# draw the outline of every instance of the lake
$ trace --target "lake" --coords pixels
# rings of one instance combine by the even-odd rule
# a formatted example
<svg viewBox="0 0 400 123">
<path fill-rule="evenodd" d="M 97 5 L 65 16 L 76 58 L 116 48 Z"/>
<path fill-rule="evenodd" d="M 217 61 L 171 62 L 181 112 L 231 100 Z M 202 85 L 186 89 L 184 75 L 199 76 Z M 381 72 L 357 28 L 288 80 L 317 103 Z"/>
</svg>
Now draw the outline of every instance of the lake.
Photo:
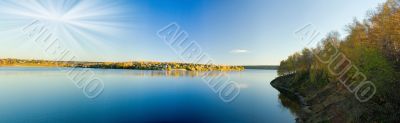
<svg viewBox="0 0 400 123">
<path fill-rule="evenodd" d="M 219 98 L 218 94 L 214 93 L 201 78 L 201 72 L 189 72 L 183 71 L 175 72 L 155 71 L 91 69 L 104 83 L 104 91 L 96 98 L 90 99 L 85 96 L 82 90 L 75 85 L 73 81 L 66 76 L 66 72 L 56 68 L 20 67 L 0 67 L 0 123 L 78 123 L 82 122 L 96 123 L 127 122 L 140 123 L 184 123 L 188 122 L 193 123 L 231 123 L 291 123 L 295 122 L 295 116 L 289 109 L 285 108 L 280 100 L 279 92 L 272 87 L 269 83 L 277 76 L 275 70 L 248 70 L 240 72 L 228 72 L 227 74 L 233 80 L 239 84 L 241 88 L 239 96 L 232 102 L 226 103 Z"/>
</svg>

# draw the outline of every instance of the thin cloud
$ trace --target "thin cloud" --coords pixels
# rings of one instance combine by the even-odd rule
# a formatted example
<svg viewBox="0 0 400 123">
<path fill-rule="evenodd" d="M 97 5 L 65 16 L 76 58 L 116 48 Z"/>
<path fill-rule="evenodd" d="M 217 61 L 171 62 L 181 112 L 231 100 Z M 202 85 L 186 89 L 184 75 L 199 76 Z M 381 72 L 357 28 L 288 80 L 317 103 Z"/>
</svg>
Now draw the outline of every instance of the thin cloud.
<svg viewBox="0 0 400 123">
<path fill-rule="evenodd" d="M 240 49 L 236 49 L 234 50 L 229 51 L 232 53 L 245 53 L 250 52 L 248 50 Z"/>
</svg>

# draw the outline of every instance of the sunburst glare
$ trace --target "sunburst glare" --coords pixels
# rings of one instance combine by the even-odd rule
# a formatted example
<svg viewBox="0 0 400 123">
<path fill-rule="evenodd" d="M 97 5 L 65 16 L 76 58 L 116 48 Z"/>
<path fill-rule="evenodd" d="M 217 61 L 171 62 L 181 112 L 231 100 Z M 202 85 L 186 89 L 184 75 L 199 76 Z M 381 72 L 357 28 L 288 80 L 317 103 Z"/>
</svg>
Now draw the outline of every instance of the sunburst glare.
<svg viewBox="0 0 400 123">
<path fill-rule="evenodd" d="M 127 8 L 124 8 L 122 2 L 109 0 L 103 1 L 81 0 L 33 0 L 15 1 L 8 0 L 4 1 L 0 1 L 0 24 L 8 26 L 0 27 L 0 31 L 5 35 L 13 34 L 14 35 L 21 33 L 19 29 L 25 25 L 30 23 L 31 21 L 38 20 L 46 23 L 46 28 L 50 30 L 52 34 L 56 35 L 67 47 L 73 47 L 76 52 L 81 54 L 84 53 L 96 52 L 96 50 L 110 50 L 109 47 L 113 45 L 113 41 L 120 40 L 118 35 L 132 28 L 130 24 L 126 23 L 132 19 L 132 13 L 127 14 Z M 13 39 L 2 39 L 11 45 L 10 40 L 14 43 L 13 47 L 24 46 L 23 44 L 28 42 L 22 38 L 6 36 Z M 19 37 L 24 35 L 18 35 Z"/>
</svg>

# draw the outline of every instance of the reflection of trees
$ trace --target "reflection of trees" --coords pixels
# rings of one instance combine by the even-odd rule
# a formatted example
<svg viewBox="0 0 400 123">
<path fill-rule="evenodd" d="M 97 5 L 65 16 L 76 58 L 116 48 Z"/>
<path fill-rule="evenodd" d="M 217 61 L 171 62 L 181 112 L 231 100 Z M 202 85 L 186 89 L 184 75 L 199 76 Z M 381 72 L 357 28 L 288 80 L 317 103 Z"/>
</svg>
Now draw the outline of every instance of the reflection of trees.
<svg viewBox="0 0 400 123">
<path fill-rule="evenodd" d="M 299 103 L 293 100 L 292 100 L 284 95 L 280 93 L 278 97 L 279 97 L 280 102 L 282 105 L 283 106 L 287 108 L 292 114 L 298 117 L 302 112 L 301 107 Z"/>
<path fill-rule="evenodd" d="M 167 71 L 157 70 L 128 70 L 106 69 L 92 69 L 95 74 L 111 76 L 117 75 L 120 76 L 129 76 L 150 77 L 193 77 L 214 76 L 225 76 L 224 72 L 216 71 L 196 71 L 174 70 Z M 62 72 L 67 72 L 73 69 L 67 68 L 58 68 L 60 69 L 55 68 L 35 67 L 29 67 L 15 68 L 10 67 L 6 68 L 0 69 L 0 74 L 4 76 L 43 76 L 56 75 L 61 73 Z M 85 70 L 84 68 L 76 68 L 72 70 L 76 73 L 78 73 Z"/>
<path fill-rule="evenodd" d="M 183 76 L 196 77 L 200 76 L 204 74 L 204 72 L 190 71 L 177 70 L 165 71 L 157 71 L 139 70 L 136 70 L 132 71 L 125 73 L 126 75 L 143 76 L 160 77 L 165 77 L 163 76 L 170 77 L 181 77 Z"/>
<path fill-rule="evenodd" d="M 205 72 L 203 71 L 189 71 L 179 70 L 163 71 L 151 70 L 153 71 L 147 70 L 129 70 L 122 73 L 125 75 L 142 76 L 160 77 L 195 77 L 212 76 L 221 76 L 225 75 L 220 73 L 222 72 L 218 71 Z"/>
</svg>

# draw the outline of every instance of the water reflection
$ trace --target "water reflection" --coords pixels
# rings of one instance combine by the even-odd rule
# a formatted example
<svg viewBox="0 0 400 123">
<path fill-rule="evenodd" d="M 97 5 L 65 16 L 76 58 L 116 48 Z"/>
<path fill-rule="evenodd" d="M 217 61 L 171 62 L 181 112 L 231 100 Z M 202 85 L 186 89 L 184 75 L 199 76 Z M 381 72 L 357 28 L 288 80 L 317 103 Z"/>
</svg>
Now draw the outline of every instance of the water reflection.
<svg viewBox="0 0 400 123">
<path fill-rule="evenodd" d="M 280 93 L 278 97 L 280 101 L 281 105 L 288 109 L 289 109 L 289 110 L 292 114 L 293 115 L 297 117 L 300 116 L 297 114 L 301 114 L 301 107 L 299 103 L 285 96 L 284 94 Z"/>
<path fill-rule="evenodd" d="M 197 71 L 175 70 L 170 71 L 152 70 L 130 70 L 122 69 L 124 70 L 118 69 L 103 69 L 81 68 L 74 68 L 73 71 L 80 71 L 86 69 L 90 69 L 97 74 L 101 74 L 110 76 L 111 75 L 123 75 L 128 76 L 149 77 L 171 77 L 175 78 L 184 77 L 191 77 L 216 76 L 226 76 L 228 75 L 223 73 L 241 73 L 238 71 L 226 72 L 214 71 L 210 71 L 206 72 L 202 71 Z M 34 67 L 0 67 L 0 73 L 1 75 L 10 76 L 37 76 L 50 75 L 59 74 L 63 72 L 66 73 L 72 70 L 70 69 L 72 68 L 60 68 L 54 69 L 56 68 Z"/>
<path fill-rule="evenodd" d="M 99 78 L 103 79 L 106 86 L 104 93 L 94 100 L 87 99 L 75 85 L 71 83 L 69 79 L 65 77 L 67 68 L 61 71 L 55 68 L 24 68 L 18 67 L 10 68 L 0 67 L 0 110 L 0 123 L 17 122 L 54 123 L 55 122 L 91 122 L 96 123 L 119 122 L 135 122 L 139 123 L 148 122 L 193 122 L 195 121 L 207 123 L 244 123 L 248 122 L 263 123 L 268 122 L 291 123 L 294 121 L 293 115 L 280 104 L 290 107 L 286 101 L 280 102 L 278 96 L 278 92 L 267 83 L 276 77 L 276 71 L 262 70 L 248 70 L 240 72 L 230 72 L 221 75 L 229 75 L 232 79 L 241 85 L 241 92 L 237 99 L 231 103 L 225 103 L 219 99 L 217 95 L 204 83 L 201 78 L 206 72 L 180 71 L 159 71 L 104 69 L 92 69 Z M 215 71 L 207 75 L 212 76 L 220 75 L 225 72 L 219 72 Z"/>
</svg>

